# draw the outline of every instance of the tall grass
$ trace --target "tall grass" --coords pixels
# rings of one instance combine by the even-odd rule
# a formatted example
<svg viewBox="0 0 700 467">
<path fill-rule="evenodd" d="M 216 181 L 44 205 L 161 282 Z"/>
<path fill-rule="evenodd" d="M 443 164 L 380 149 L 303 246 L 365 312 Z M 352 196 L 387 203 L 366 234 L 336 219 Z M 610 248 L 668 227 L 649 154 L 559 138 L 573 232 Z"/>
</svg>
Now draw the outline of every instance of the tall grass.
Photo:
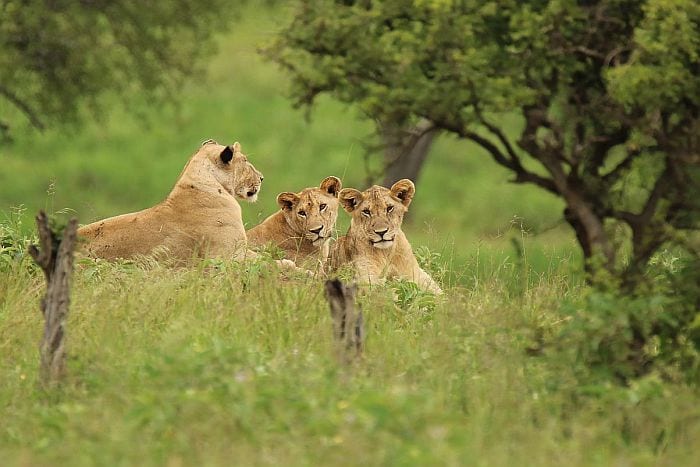
<svg viewBox="0 0 700 467">
<path fill-rule="evenodd" d="M 266 262 L 249 265 L 210 261 L 176 270 L 146 261 L 117 264 L 81 260 L 75 277 L 68 329 L 68 379 L 58 388 L 46 391 L 39 389 L 37 345 L 43 325 L 37 305 L 44 279 L 25 257 L 5 268 L 0 289 L 0 348 L 3 356 L 0 371 L 0 457 L 5 465 L 231 465 L 330 465 L 426 465 L 691 464 L 700 431 L 696 395 L 684 387 L 668 387 L 674 394 L 650 397 L 644 386 L 621 397 L 578 400 L 574 376 L 547 355 L 529 356 L 539 332 L 551 332 L 560 325 L 559 302 L 580 300 L 582 288 L 557 272 L 516 285 L 508 282 L 516 263 L 502 262 L 500 270 L 469 287 L 448 287 L 444 301 L 418 294 L 401 298 L 401 284 L 361 292 L 360 301 L 366 318 L 366 350 L 361 360 L 348 368 L 335 359 L 331 337 L 331 321 L 320 281 L 304 277 L 282 277 Z"/>
</svg>

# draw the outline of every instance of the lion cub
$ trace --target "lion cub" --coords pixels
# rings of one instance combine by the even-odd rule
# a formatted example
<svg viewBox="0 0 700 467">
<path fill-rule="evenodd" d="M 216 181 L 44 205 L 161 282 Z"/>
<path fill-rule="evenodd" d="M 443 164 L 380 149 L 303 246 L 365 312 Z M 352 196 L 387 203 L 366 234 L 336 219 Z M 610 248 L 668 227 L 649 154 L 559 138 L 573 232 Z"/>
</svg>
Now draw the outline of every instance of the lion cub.
<svg viewBox="0 0 700 467">
<path fill-rule="evenodd" d="M 284 192 L 277 195 L 277 200 L 280 210 L 247 232 L 249 246 L 259 246 L 271 243 L 278 247 L 284 252 L 285 258 L 293 261 L 298 264 L 310 259 L 320 259 L 323 263 L 328 255 L 328 242 L 334 230 L 338 212 L 338 196 L 343 183 L 336 177 L 330 176 L 322 180 L 319 187 L 307 188 L 298 193 Z"/>
<path fill-rule="evenodd" d="M 439 295 L 442 291 L 435 281 L 419 266 L 408 241 L 401 229 L 403 217 L 415 193 L 415 187 L 412 181 L 403 179 L 394 184 L 390 189 L 375 185 L 363 192 L 350 188 L 340 190 L 339 199 L 344 208 L 351 216 L 351 224 L 346 235 L 339 238 L 332 248 L 330 261 L 332 269 L 336 269 L 345 264 L 351 265 L 358 280 L 363 283 L 375 284 L 384 282 L 385 278 L 404 278 L 414 282 L 421 288 Z"/>
<path fill-rule="evenodd" d="M 171 258 L 186 260 L 194 255 L 241 259 L 247 256 L 246 235 L 237 198 L 251 202 L 256 200 L 263 178 L 262 174 L 250 163 L 237 141 L 229 147 L 208 139 L 188 161 L 171 192 L 164 201 L 148 209 L 105 219 L 82 227 L 78 231 L 78 235 L 87 241 L 82 249 L 88 256 L 106 259 L 128 258 L 152 253 L 157 249 Z"/>
</svg>

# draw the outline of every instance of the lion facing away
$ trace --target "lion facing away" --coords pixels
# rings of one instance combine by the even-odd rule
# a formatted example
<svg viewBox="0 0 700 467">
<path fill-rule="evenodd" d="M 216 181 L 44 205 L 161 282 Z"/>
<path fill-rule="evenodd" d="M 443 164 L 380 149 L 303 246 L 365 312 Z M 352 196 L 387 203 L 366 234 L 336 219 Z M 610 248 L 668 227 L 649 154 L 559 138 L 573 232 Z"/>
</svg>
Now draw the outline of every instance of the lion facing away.
<svg viewBox="0 0 700 467">
<path fill-rule="evenodd" d="M 404 178 L 394 184 L 390 189 L 375 185 L 363 192 L 350 188 L 342 189 L 338 198 L 343 207 L 351 216 L 351 224 L 346 235 L 339 238 L 332 248 L 330 260 L 332 270 L 348 264 L 352 267 L 359 282 L 373 284 L 381 283 L 388 278 L 403 278 L 414 282 L 421 288 L 436 294 L 442 294 L 440 287 L 419 265 L 408 241 L 401 228 L 404 215 L 415 193 L 415 187 L 412 181 Z"/>
<path fill-rule="evenodd" d="M 318 187 L 307 188 L 297 193 L 285 192 L 278 194 L 277 200 L 280 210 L 270 216 L 261 223 L 247 232 L 250 247 L 268 244 L 273 244 L 282 250 L 285 258 L 299 264 L 310 259 L 317 259 L 323 262 L 328 255 L 328 242 L 335 228 L 338 211 L 338 196 L 343 183 L 337 177 L 329 176 L 322 181 Z"/>
<path fill-rule="evenodd" d="M 151 208 L 98 221 L 79 228 L 78 235 L 86 241 L 82 249 L 88 256 L 106 259 L 129 258 L 161 251 L 170 258 L 187 260 L 196 255 L 238 259 L 242 259 L 247 255 L 246 236 L 240 206 L 236 198 L 252 202 L 256 200 L 263 178 L 262 174 L 250 163 L 237 142 L 230 146 L 221 145 L 212 140 L 207 140 L 187 162 L 174 187 L 165 200 Z"/>
</svg>

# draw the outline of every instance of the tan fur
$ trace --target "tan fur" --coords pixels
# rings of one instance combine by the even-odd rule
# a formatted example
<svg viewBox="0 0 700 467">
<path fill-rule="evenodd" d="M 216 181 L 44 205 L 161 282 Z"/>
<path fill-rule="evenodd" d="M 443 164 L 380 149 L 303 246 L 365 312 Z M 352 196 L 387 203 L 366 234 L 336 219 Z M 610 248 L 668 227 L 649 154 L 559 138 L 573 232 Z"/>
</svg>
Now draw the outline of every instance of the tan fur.
<svg viewBox="0 0 700 467">
<path fill-rule="evenodd" d="M 397 182 L 389 189 L 375 185 L 363 192 L 350 188 L 343 189 L 339 196 L 340 202 L 346 211 L 351 214 L 351 225 L 346 235 L 339 238 L 331 250 L 331 268 L 336 269 L 346 264 L 351 265 L 359 282 L 373 284 L 383 283 L 386 278 L 403 278 L 412 281 L 425 290 L 438 294 L 443 293 L 436 282 L 419 266 L 411 247 L 401 228 L 403 217 L 412 200 L 415 190 L 414 184 L 408 178 Z"/>
<path fill-rule="evenodd" d="M 240 259 L 246 256 L 246 236 L 241 214 L 241 209 L 236 198 L 255 201 L 263 179 L 262 175 L 247 159 L 237 142 L 228 147 L 208 139 L 188 161 L 174 187 L 165 200 L 151 208 L 98 221 L 80 228 L 77 234 L 87 242 L 83 245 L 83 252 L 92 257 L 108 259 L 126 258 L 158 252 L 170 258 L 186 260 L 196 256 L 205 256 Z"/>
<path fill-rule="evenodd" d="M 312 260 L 325 261 L 328 254 L 328 242 L 335 228 L 338 210 L 338 195 L 342 185 L 340 180 L 336 177 L 331 176 L 324 179 L 318 187 L 307 188 L 297 193 L 285 192 L 278 195 L 277 200 L 280 210 L 266 219 L 261 223 L 247 232 L 250 247 L 268 244 L 273 244 L 283 251 L 286 259 L 290 259 L 298 264 Z"/>
</svg>

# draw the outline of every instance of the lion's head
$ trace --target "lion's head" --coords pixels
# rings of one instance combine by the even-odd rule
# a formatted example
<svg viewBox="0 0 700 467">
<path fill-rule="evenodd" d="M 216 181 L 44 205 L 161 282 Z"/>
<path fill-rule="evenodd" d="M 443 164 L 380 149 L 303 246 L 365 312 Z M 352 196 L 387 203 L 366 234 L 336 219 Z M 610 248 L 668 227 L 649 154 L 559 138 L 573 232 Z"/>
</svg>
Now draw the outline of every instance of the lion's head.
<svg viewBox="0 0 700 467">
<path fill-rule="evenodd" d="M 329 176 L 322 181 L 319 187 L 307 188 L 298 193 L 285 192 L 278 194 L 277 201 L 287 222 L 298 235 L 311 241 L 314 246 L 318 246 L 333 233 L 338 214 L 338 196 L 342 186 L 341 182 L 337 177 Z"/>
<path fill-rule="evenodd" d="M 390 248 L 393 244 L 396 235 L 401 229 L 402 221 L 415 193 L 415 187 L 412 181 L 405 178 L 393 184 L 390 189 L 375 185 L 362 192 L 352 188 L 347 188 L 340 191 L 339 197 L 344 209 L 351 214 L 351 231 L 354 239 L 362 242 L 366 242 L 375 248 L 382 249 Z"/>
<path fill-rule="evenodd" d="M 237 142 L 229 146 L 223 146 L 212 140 L 208 140 L 202 143 L 199 153 L 204 155 L 213 163 L 209 165 L 211 173 L 227 192 L 239 199 L 251 202 L 256 201 L 264 176 L 248 160 L 246 155 L 241 152 L 241 145 Z"/>
</svg>

